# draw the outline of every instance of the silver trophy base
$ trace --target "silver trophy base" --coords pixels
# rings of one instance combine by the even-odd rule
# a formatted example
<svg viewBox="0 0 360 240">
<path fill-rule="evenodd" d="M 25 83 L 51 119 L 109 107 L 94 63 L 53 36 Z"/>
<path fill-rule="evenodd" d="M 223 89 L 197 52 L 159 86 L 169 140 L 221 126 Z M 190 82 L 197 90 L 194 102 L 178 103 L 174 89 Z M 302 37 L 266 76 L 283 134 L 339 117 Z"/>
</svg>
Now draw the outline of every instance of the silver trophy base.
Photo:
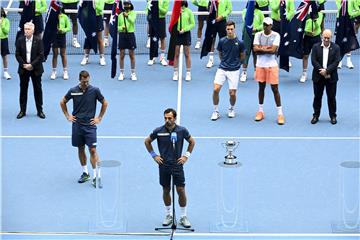
<svg viewBox="0 0 360 240">
<path fill-rule="evenodd" d="M 231 155 L 233 156 L 227 156 L 223 157 L 225 158 L 225 161 L 223 163 L 226 165 L 234 165 L 238 164 L 237 160 L 235 159 L 238 157 Z"/>
</svg>

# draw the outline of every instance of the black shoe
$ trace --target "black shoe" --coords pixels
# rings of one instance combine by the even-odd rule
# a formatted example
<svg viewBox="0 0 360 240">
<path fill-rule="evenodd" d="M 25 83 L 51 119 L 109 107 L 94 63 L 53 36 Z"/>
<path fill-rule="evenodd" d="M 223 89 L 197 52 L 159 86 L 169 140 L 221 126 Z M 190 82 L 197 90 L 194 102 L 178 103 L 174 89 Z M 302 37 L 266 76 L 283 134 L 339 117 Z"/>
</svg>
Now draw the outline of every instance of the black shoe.
<svg viewBox="0 0 360 240">
<path fill-rule="evenodd" d="M 20 111 L 17 116 L 17 119 L 20 119 L 24 117 L 25 115 L 26 117 L 26 113 L 22 111 Z"/>
<path fill-rule="evenodd" d="M 333 124 L 333 125 L 337 124 L 337 120 L 336 117 L 331 117 L 330 120 L 331 124 Z"/>
<path fill-rule="evenodd" d="M 39 118 L 44 119 L 46 118 L 45 114 L 41 111 L 42 112 L 38 112 L 37 115 Z"/>
<path fill-rule="evenodd" d="M 313 118 L 311 120 L 311 124 L 315 124 L 319 121 L 319 117 L 317 116 L 313 116 Z"/>
<path fill-rule="evenodd" d="M 84 172 L 83 172 L 78 181 L 78 183 L 83 183 L 89 180 L 90 180 L 90 175 Z"/>
</svg>

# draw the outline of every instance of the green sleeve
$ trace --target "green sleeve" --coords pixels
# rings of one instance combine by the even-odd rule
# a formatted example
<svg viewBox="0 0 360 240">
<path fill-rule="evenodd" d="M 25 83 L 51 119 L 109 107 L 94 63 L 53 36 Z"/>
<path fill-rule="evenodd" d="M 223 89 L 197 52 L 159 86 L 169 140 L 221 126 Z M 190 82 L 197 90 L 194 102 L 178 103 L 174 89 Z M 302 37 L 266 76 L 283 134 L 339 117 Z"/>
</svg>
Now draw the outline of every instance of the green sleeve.
<svg viewBox="0 0 360 240">
<path fill-rule="evenodd" d="M 295 14 L 295 4 L 294 0 L 290 0 L 286 1 L 286 14 L 287 12 L 286 16 L 287 20 L 289 20 L 290 21 L 293 17 Z"/>
<path fill-rule="evenodd" d="M 195 24 L 195 18 L 193 12 L 189 9 L 187 7 L 186 14 L 189 21 L 187 25 L 186 23 L 184 30 L 185 32 L 189 31 L 194 28 Z"/>
<path fill-rule="evenodd" d="M 127 18 L 128 22 L 129 22 L 133 25 L 134 25 L 136 20 L 136 16 L 137 16 L 135 11 L 130 11 L 128 17 Z"/>
<path fill-rule="evenodd" d="M 159 17 L 165 17 L 169 8 L 169 0 L 163 0 L 160 2 L 159 0 Z"/>
<path fill-rule="evenodd" d="M 96 12 L 96 16 L 104 15 L 103 14 L 104 7 L 105 5 L 105 1 L 103 0 L 96 0 L 95 4 Z"/>
<path fill-rule="evenodd" d="M 35 12 L 38 13 L 42 13 L 46 12 L 47 8 L 47 5 L 46 0 L 39 0 L 35 2 Z"/>
<path fill-rule="evenodd" d="M 194 5 L 199 7 L 199 3 L 198 0 L 192 0 L 192 2 Z"/>
<path fill-rule="evenodd" d="M 232 4 L 231 0 L 227 0 L 226 2 L 226 6 L 225 10 L 223 14 L 220 15 L 225 18 L 226 18 L 231 14 L 232 10 Z"/>
<path fill-rule="evenodd" d="M 64 14 L 65 25 L 63 31 L 64 32 L 70 32 L 71 30 L 70 20 L 68 16 Z"/>
<path fill-rule="evenodd" d="M 4 35 L 8 35 L 8 34 L 10 30 L 10 22 L 8 18 L 2 18 L 1 29 L 1 30 L 3 34 Z"/>
<path fill-rule="evenodd" d="M 350 17 L 350 18 L 354 18 L 358 16 L 360 16 L 360 7 L 356 0 L 348 0 L 348 13 Z"/>
<path fill-rule="evenodd" d="M 261 10 L 256 9 L 254 13 L 253 29 L 255 29 L 257 33 L 258 32 L 263 30 L 263 23 L 264 15 Z"/>
</svg>

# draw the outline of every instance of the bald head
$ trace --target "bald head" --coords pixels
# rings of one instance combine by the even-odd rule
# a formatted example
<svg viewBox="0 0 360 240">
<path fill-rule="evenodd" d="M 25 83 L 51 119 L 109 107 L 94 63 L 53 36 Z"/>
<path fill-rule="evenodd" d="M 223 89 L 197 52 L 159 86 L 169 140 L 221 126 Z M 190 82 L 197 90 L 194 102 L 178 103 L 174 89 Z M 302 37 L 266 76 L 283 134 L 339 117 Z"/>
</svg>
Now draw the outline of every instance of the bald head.
<svg viewBox="0 0 360 240">
<path fill-rule="evenodd" d="M 330 44 L 330 42 L 332 35 L 332 31 L 329 29 L 325 29 L 322 34 L 322 39 L 323 43 L 327 48 Z"/>
</svg>

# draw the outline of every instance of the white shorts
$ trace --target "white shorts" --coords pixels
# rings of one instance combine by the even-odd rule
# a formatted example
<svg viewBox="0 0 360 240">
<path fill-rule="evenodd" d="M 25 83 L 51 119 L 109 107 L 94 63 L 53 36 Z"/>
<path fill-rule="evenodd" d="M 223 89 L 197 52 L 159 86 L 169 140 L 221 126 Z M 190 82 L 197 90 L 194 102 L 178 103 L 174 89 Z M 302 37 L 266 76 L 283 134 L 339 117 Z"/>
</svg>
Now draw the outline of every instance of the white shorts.
<svg viewBox="0 0 360 240">
<path fill-rule="evenodd" d="M 240 73 L 240 68 L 239 70 L 231 71 L 226 71 L 222 69 L 218 68 L 215 76 L 214 83 L 222 86 L 225 82 L 227 79 L 228 81 L 230 91 L 231 90 L 237 90 L 238 86 L 239 79 Z"/>
</svg>

